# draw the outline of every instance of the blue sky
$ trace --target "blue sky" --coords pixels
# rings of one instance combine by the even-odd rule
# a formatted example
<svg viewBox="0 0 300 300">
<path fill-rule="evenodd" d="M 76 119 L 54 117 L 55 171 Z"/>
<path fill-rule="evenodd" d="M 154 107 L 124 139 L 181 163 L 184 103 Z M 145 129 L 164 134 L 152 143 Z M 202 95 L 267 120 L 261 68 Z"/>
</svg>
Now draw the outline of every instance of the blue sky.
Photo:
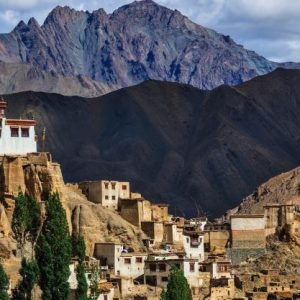
<svg viewBox="0 0 300 300">
<path fill-rule="evenodd" d="M 224 34 L 229 35 L 238 43 L 242 44 L 247 48 L 253 50 L 269 59 L 276 61 L 295 61 L 300 62 L 300 0 L 157 0 L 156 2 L 169 8 L 178 10 L 195 22 L 207 27 L 214 29 Z M 120 6 L 132 2 L 125 0 L 60 0 L 0 0 L 0 33 L 9 32 L 21 20 L 27 22 L 29 18 L 33 16 L 42 24 L 48 13 L 57 5 L 67 5 L 76 9 L 92 11 L 103 7 L 108 14 Z"/>
</svg>

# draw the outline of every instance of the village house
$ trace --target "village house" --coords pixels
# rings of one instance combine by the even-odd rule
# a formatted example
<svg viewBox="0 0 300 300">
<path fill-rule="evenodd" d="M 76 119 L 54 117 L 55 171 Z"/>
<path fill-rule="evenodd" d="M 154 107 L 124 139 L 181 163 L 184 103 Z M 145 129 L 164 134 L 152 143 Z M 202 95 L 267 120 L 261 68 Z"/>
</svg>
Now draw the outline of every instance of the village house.
<svg viewBox="0 0 300 300">
<path fill-rule="evenodd" d="M 204 227 L 205 252 L 224 253 L 226 253 L 226 249 L 228 248 L 230 243 L 231 233 L 230 223 L 226 222 L 216 223 L 212 223 L 208 222 Z"/>
<path fill-rule="evenodd" d="M 5 113 L 7 107 L 7 103 L 0 99 L 0 155 L 24 155 L 33 152 L 37 152 L 37 141 L 35 133 L 35 129 L 36 121 L 32 120 L 24 119 L 7 119 Z"/>
<path fill-rule="evenodd" d="M 209 255 L 207 259 L 203 261 L 200 265 L 200 270 L 204 272 L 210 272 L 212 280 L 213 279 L 227 278 L 231 278 L 233 277 L 231 273 L 232 269 L 231 265 L 231 261 L 225 256 L 211 255 Z"/>
<path fill-rule="evenodd" d="M 178 256 L 169 254 L 169 256 L 161 256 L 149 255 L 148 259 L 145 262 L 144 276 L 145 284 L 153 286 L 157 286 L 162 288 L 166 288 L 168 283 L 168 278 L 170 270 L 173 265 L 183 270 L 184 276 L 186 277 L 192 291 L 192 295 L 199 295 L 200 291 L 200 287 L 203 285 L 203 281 L 199 275 L 199 264 L 198 259 L 179 258 Z"/>
<path fill-rule="evenodd" d="M 169 222 L 168 206 L 170 205 L 164 204 L 153 204 L 149 201 L 141 197 L 142 198 L 126 199 L 122 199 L 120 206 L 120 214 L 122 218 L 123 218 L 132 224 L 140 228 L 142 227 L 142 222 L 156 222 L 160 223 Z M 150 225 L 146 225 L 148 229 Z"/>
<path fill-rule="evenodd" d="M 273 234 L 277 231 L 286 228 L 289 232 L 291 234 L 296 236 L 300 235 L 300 206 L 288 203 L 284 204 L 280 204 L 276 203 L 274 204 L 269 204 L 264 206 L 265 224 L 266 232 L 266 236 Z"/>
<path fill-rule="evenodd" d="M 100 180 L 98 181 L 88 181 L 80 182 L 79 187 L 82 191 L 89 201 L 100 204 L 105 207 L 110 209 L 117 210 L 121 199 L 130 199 L 130 186 L 129 182 L 124 182 L 104 180 Z"/>
<path fill-rule="evenodd" d="M 183 229 L 183 247 L 185 251 L 186 255 L 187 258 L 196 259 L 199 261 L 203 261 L 205 257 L 204 256 L 204 233 L 198 225 L 188 224 L 186 224 Z"/>
<path fill-rule="evenodd" d="M 231 248 L 227 248 L 227 253 L 233 264 L 234 265 L 238 264 L 246 260 L 251 257 L 257 257 L 263 255 L 265 252 L 266 241 L 265 236 L 265 220 L 264 215 L 234 215 L 230 217 L 231 229 Z"/>
<path fill-rule="evenodd" d="M 94 256 L 102 262 L 107 265 L 110 273 L 116 276 L 125 277 L 129 278 L 134 280 L 143 275 L 144 269 L 144 263 L 147 257 L 147 253 L 143 253 L 129 252 L 124 248 L 122 244 L 114 243 L 96 243 L 94 250 Z"/>
<path fill-rule="evenodd" d="M 115 275 L 118 275 L 120 271 L 120 259 L 122 252 L 124 249 L 123 245 L 119 243 L 112 243 L 106 242 L 108 243 L 95 243 L 94 250 L 94 255 L 93 255 L 95 258 L 100 260 L 101 264 L 106 265 L 107 265 L 110 272 Z"/>
<path fill-rule="evenodd" d="M 232 278 L 220 278 L 218 279 L 211 279 L 210 284 L 210 299 L 215 300 L 234 299 L 235 289 L 234 279 Z"/>
</svg>

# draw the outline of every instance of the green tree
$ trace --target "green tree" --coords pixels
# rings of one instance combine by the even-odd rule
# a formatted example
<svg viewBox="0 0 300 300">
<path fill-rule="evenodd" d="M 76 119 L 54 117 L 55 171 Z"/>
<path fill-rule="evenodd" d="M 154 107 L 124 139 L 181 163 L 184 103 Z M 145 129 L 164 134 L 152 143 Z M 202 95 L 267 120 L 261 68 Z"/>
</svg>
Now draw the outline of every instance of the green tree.
<svg viewBox="0 0 300 300">
<path fill-rule="evenodd" d="M 190 289 L 187 280 L 184 275 L 183 271 L 175 266 L 172 266 L 170 272 L 167 288 L 167 291 L 166 291 L 164 300 L 190 300 L 192 299 Z"/>
<path fill-rule="evenodd" d="M 18 284 L 14 290 L 12 292 L 12 299 L 15 300 L 26 300 L 26 296 L 25 292 L 21 286 L 20 287 L 20 283 L 18 283 Z"/>
<path fill-rule="evenodd" d="M 85 250 L 86 252 L 85 242 L 83 236 L 79 234 L 75 234 L 72 239 L 72 248 L 73 256 L 77 256 L 79 260 L 79 262 L 84 262 L 85 258 Z"/>
<path fill-rule="evenodd" d="M 28 225 L 29 215 L 28 213 L 26 200 L 27 200 L 25 196 L 22 192 L 20 192 L 15 200 L 15 208 L 13 213 L 12 224 L 12 228 L 14 235 L 14 236 L 21 251 L 21 255 L 23 256 L 24 247 L 26 242 L 26 236 L 28 232 Z"/>
<path fill-rule="evenodd" d="M 160 296 L 160 300 L 166 300 L 166 291 L 163 289 Z"/>
<path fill-rule="evenodd" d="M 39 207 L 35 199 L 27 195 L 25 195 L 20 191 L 15 201 L 15 207 L 12 220 L 12 229 L 19 248 L 21 252 L 21 256 L 24 257 L 24 249 L 26 240 L 30 240 L 33 245 L 36 240 L 39 227 L 40 227 L 40 212 Z"/>
<path fill-rule="evenodd" d="M 85 269 L 83 263 L 79 263 L 76 268 L 77 287 L 76 296 L 76 300 L 86 300 L 88 299 L 87 294 L 88 286 L 85 275 Z"/>
<path fill-rule="evenodd" d="M 60 201 L 58 193 L 52 193 L 49 197 L 46 203 L 46 218 L 43 225 L 42 232 L 39 236 L 36 247 L 36 256 L 40 271 L 40 277 L 39 284 L 42 290 L 42 299 L 47 300 L 63 300 L 68 298 L 69 288 L 68 278 L 70 274 L 69 265 L 71 261 L 72 245 L 65 212 Z"/>
<path fill-rule="evenodd" d="M 28 213 L 30 217 L 28 221 L 28 229 L 29 239 L 32 244 L 32 248 L 34 245 L 38 237 L 39 230 L 41 226 L 41 217 L 40 210 L 39 206 L 37 202 L 33 197 L 29 196 L 27 196 L 27 207 Z"/>
<path fill-rule="evenodd" d="M 76 299 L 79 300 L 87 300 L 87 294 L 88 286 L 85 274 L 84 259 L 85 261 L 85 244 L 84 239 L 81 235 L 77 234 L 72 238 L 73 244 L 72 242 L 73 250 L 73 255 L 78 257 L 78 264 L 76 268 L 77 289 L 76 294 Z"/>
<path fill-rule="evenodd" d="M 8 277 L 4 271 L 3 267 L 0 263 L 0 300 L 6 300 L 10 299 L 8 297 L 7 291 L 9 287 L 9 281 Z"/>
<path fill-rule="evenodd" d="M 54 284 L 54 279 L 55 275 L 54 270 L 54 260 L 50 245 L 48 243 L 43 233 L 39 236 L 37 243 L 35 253 L 36 251 L 36 258 L 38 263 L 39 271 L 40 269 L 39 285 L 43 293 L 42 295 L 42 299 L 45 300 L 52 300 L 52 288 Z"/>
<path fill-rule="evenodd" d="M 22 258 L 21 268 L 19 272 L 22 277 L 22 278 L 17 287 L 15 290 L 13 297 L 14 300 L 20 299 L 31 300 L 32 298 L 32 292 L 34 287 L 37 283 L 38 281 L 39 271 L 38 266 L 35 260 L 27 260 L 26 258 Z"/>
</svg>

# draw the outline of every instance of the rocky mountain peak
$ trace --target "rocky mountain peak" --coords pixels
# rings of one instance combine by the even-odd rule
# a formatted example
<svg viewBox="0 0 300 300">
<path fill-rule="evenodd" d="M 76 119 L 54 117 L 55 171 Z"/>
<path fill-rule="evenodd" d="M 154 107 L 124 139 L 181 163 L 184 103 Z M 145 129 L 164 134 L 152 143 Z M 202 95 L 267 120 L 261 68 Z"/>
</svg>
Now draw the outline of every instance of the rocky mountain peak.
<svg viewBox="0 0 300 300">
<path fill-rule="evenodd" d="M 55 23 L 62 23 L 77 22 L 81 17 L 86 15 L 86 12 L 82 11 L 78 11 L 68 6 L 56 6 L 49 14 L 45 20 L 44 25 L 47 26 L 48 24 Z"/>
<path fill-rule="evenodd" d="M 40 26 L 37 20 L 33 17 L 31 17 L 28 22 L 28 27 L 33 28 L 40 28 Z"/>
<path fill-rule="evenodd" d="M 199 88 L 210 89 L 222 84 L 235 85 L 259 75 L 266 74 L 281 65 L 270 61 L 238 45 L 228 36 L 220 34 L 193 22 L 179 12 L 162 6 L 150 0 L 142 0 L 118 8 L 109 16 L 102 8 L 91 13 L 82 11 L 78 11 L 67 6 L 63 7 L 58 6 L 52 10 L 41 28 L 35 20 L 31 20 L 28 26 L 23 22 L 18 25 L 12 34 L 0 35 L 0 44 L 5 51 L 0 51 L 0 60 L 6 62 L 27 63 L 40 68 L 44 71 L 52 71 L 61 75 L 69 77 L 81 75 L 104 84 L 124 87 L 137 84 L 149 78 L 157 80 L 172 81 L 190 84 Z M 287 68 L 298 67 L 294 64 L 286 64 Z"/>
<path fill-rule="evenodd" d="M 28 30 L 28 27 L 26 23 L 22 20 L 21 20 L 13 30 L 12 32 L 21 32 L 25 30 Z"/>
</svg>

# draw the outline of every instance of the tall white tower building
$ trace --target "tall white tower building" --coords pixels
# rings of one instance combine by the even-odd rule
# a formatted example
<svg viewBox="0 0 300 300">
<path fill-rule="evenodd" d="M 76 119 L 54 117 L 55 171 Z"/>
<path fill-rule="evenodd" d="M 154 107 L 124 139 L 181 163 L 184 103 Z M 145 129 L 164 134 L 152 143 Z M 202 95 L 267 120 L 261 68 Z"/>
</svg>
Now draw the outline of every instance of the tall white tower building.
<svg viewBox="0 0 300 300">
<path fill-rule="evenodd" d="M 28 153 L 37 152 L 37 144 L 35 132 L 35 127 L 36 123 L 34 120 L 14 119 L 7 119 L 5 115 L 5 111 L 7 107 L 7 103 L 0 99 L 0 155 L 8 154 L 9 155 L 23 155 Z"/>
</svg>

